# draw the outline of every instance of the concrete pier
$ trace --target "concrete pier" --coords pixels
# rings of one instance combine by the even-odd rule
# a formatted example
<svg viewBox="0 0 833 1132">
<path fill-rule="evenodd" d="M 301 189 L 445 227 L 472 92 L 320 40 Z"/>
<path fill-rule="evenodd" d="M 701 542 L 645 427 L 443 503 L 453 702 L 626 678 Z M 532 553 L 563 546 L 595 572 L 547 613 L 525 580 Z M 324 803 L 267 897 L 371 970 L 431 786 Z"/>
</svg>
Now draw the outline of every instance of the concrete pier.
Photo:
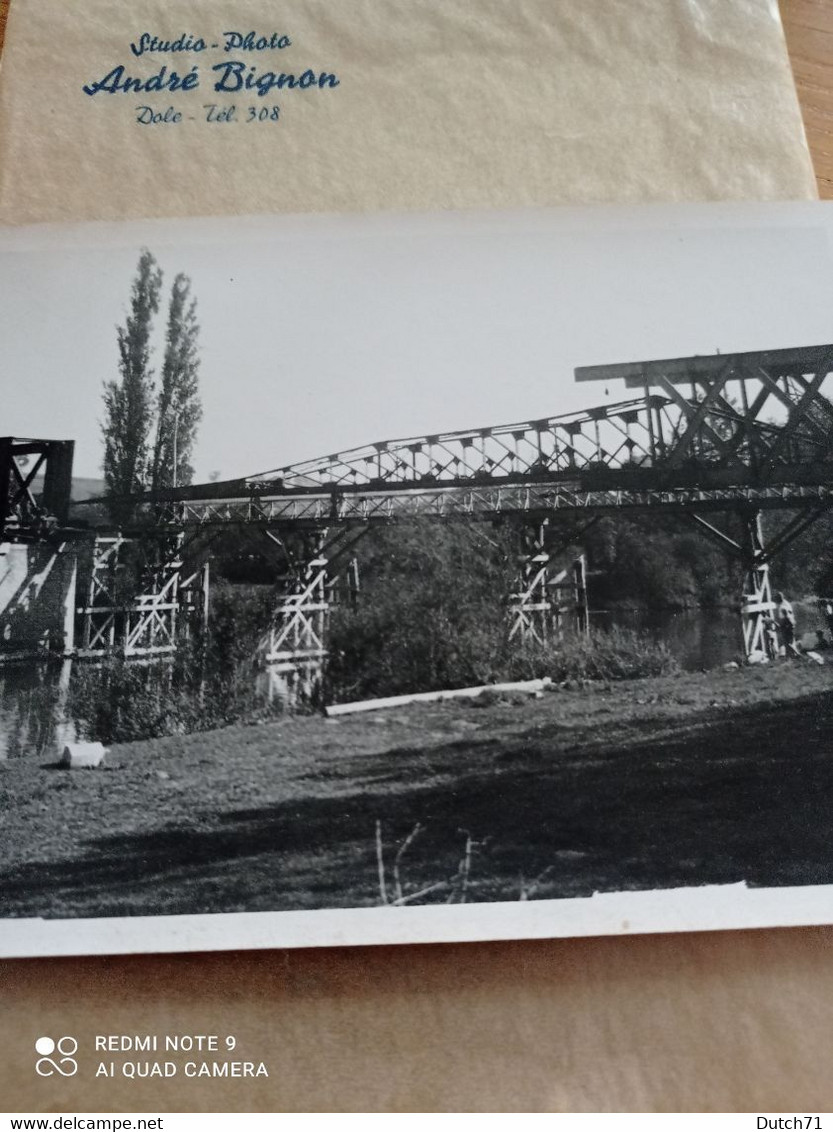
<svg viewBox="0 0 833 1132">
<path fill-rule="evenodd" d="M 77 577 L 77 548 L 67 544 L 55 546 L 44 543 L 0 543 L 0 660 L 70 654 L 74 647 L 75 594 Z"/>
</svg>

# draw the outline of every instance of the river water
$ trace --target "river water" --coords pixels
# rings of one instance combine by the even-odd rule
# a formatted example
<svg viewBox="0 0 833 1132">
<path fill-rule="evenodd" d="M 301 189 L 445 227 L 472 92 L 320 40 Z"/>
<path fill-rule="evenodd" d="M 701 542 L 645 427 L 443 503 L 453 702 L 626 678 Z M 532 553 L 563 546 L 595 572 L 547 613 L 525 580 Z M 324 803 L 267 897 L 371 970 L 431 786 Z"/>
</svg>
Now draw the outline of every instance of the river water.
<svg viewBox="0 0 833 1132">
<path fill-rule="evenodd" d="M 62 663 L 17 662 L 0 665 L 0 760 L 31 756 L 53 761 L 59 756 L 65 743 L 77 739 L 77 726 L 67 710 L 68 693 L 74 669 L 85 662 L 66 661 Z M 674 613 L 619 610 L 615 613 L 599 612 L 591 615 L 591 624 L 599 628 L 619 626 L 644 632 L 657 641 L 664 642 L 686 670 L 710 669 L 740 657 L 742 640 L 739 614 L 728 610 L 699 610 Z"/>
</svg>

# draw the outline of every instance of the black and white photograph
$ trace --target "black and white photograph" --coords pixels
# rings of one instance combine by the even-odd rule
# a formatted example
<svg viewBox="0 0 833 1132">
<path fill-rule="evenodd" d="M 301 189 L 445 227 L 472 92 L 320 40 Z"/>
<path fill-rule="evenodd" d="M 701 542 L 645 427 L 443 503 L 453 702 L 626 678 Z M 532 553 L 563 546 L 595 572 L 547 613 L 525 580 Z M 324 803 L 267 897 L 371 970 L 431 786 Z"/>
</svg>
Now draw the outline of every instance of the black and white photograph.
<svg viewBox="0 0 833 1132">
<path fill-rule="evenodd" d="M 0 364 L 4 373 L 0 457 L 0 949 L 5 955 L 525 937 L 833 922 L 833 343 L 833 210 L 796 204 L 179 220 L 5 229 L 0 234 Z"/>
</svg>

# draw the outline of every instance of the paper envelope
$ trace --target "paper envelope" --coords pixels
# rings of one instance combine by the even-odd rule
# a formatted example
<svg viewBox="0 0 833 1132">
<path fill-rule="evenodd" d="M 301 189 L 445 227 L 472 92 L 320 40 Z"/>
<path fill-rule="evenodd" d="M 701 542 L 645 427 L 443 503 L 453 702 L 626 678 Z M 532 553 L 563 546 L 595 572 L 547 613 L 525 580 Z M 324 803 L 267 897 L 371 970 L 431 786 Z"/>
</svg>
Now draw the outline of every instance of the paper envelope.
<svg viewBox="0 0 833 1132">
<path fill-rule="evenodd" d="M 553 205 L 568 202 L 814 198 L 815 185 L 775 0 L 521 0 L 288 0 L 277 9 L 266 0 L 242 0 L 233 7 L 220 1 L 88 0 L 81 8 L 58 0 L 12 0 L 0 88 L 0 221 L 13 222 L 290 211 L 397 210 Z"/>
</svg>

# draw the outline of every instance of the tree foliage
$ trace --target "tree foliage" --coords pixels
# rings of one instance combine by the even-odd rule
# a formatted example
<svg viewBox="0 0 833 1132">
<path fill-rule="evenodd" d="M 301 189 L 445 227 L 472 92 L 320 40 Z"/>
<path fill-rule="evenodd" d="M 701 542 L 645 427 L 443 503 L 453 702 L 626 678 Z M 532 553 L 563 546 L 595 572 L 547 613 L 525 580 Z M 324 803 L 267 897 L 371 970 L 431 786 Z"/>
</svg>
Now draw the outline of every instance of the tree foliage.
<svg viewBox="0 0 833 1132">
<path fill-rule="evenodd" d="M 339 701 L 549 676 L 555 680 L 569 677 L 614 678 L 660 674 L 674 670 L 675 663 L 669 651 L 627 630 L 578 637 L 567 624 L 563 634 L 540 646 L 510 636 L 509 597 L 518 587 L 520 535 L 512 523 L 493 525 L 472 521 L 445 525 L 426 521 L 371 531 L 359 545 L 361 588 L 357 605 L 339 604 L 332 614 L 326 695 Z"/>
<path fill-rule="evenodd" d="M 169 306 L 165 353 L 157 402 L 156 429 L 150 483 L 151 490 L 192 483 L 194 471 L 191 461 L 197 427 L 202 415 L 198 378 L 199 363 L 198 348 L 199 327 L 196 316 L 196 300 L 192 297 L 190 279 L 181 273 L 174 279 Z"/>
<path fill-rule="evenodd" d="M 738 564 L 695 528 L 683 525 L 679 519 L 657 516 L 631 519 L 617 516 L 604 518 L 587 533 L 585 543 L 593 576 L 591 582 L 593 608 L 606 608 L 627 606 L 651 609 L 677 609 L 737 602 L 740 591 L 740 574 Z M 727 530 L 734 534 L 731 517 L 727 517 Z"/>
<path fill-rule="evenodd" d="M 117 327 L 119 378 L 105 383 L 103 397 L 104 474 L 112 519 L 125 522 L 131 511 L 124 498 L 143 491 L 190 483 L 193 477 L 192 457 L 197 427 L 202 414 L 198 385 L 199 357 L 199 327 L 189 278 L 181 273 L 174 280 L 168 306 L 161 379 L 157 390 L 152 360 L 155 319 L 160 309 L 163 273 L 151 251 L 143 249 L 131 287 L 129 310 L 124 325 Z"/>
<path fill-rule="evenodd" d="M 154 374 L 150 363 L 153 320 L 159 308 L 162 273 L 153 255 L 146 249 L 141 252 L 136 276 L 131 287 L 130 311 L 123 326 L 117 328 L 120 380 L 105 383 L 104 394 L 105 419 L 103 424 L 104 450 L 104 474 L 108 495 L 121 497 L 140 491 L 145 485 L 148 460 L 148 447 L 153 412 Z"/>
<path fill-rule="evenodd" d="M 359 565 L 362 588 L 358 607 L 338 606 L 331 621 L 329 679 L 343 699 L 484 683 L 495 678 L 497 661 L 505 645 L 507 600 L 515 582 L 516 545 L 508 533 L 473 522 L 444 525 L 425 521 L 371 532 L 359 546 Z"/>
</svg>

